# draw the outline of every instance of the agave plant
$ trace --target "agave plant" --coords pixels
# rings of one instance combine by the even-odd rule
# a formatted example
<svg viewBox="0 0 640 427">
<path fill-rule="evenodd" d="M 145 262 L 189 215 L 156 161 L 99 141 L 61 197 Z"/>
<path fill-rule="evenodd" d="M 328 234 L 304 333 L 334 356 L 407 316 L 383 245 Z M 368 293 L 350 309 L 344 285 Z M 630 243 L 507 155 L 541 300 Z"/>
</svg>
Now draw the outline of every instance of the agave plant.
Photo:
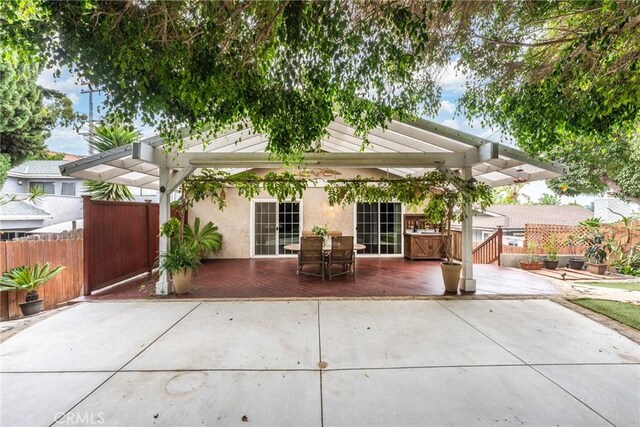
<svg viewBox="0 0 640 427">
<path fill-rule="evenodd" d="M 6 273 L 0 278 L 0 291 L 7 291 L 11 290 L 22 291 L 27 291 L 26 302 L 34 301 L 38 300 L 38 288 L 57 276 L 65 267 L 59 266 L 51 269 L 49 261 L 40 267 L 38 263 L 33 266 L 25 266 L 17 267 Z"/>
<path fill-rule="evenodd" d="M 188 223 L 184 225 L 184 243 L 193 247 L 202 259 L 207 253 L 220 251 L 222 247 L 222 236 L 218 231 L 218 227 L 211 222 L 206 223 L 202 229 L 200 227 L 200 218 L 196 217 L 192 228 Z"/>
<path fill-rule="evenodd" d="M 139 139 L 140 133 L 125 126 L 117 124 L 102 124 L 99 126 L 92 126 L 93 135 L 91 139 L 87 139 L 90 146 L 99 152 L 103 152 L 135 142 Z M 94 199 L 101 200 L 121 201 L 134 200 L 133 194 L 126 185 L 89 180 L 85 182 L 85 187 Z"/>
</svg>

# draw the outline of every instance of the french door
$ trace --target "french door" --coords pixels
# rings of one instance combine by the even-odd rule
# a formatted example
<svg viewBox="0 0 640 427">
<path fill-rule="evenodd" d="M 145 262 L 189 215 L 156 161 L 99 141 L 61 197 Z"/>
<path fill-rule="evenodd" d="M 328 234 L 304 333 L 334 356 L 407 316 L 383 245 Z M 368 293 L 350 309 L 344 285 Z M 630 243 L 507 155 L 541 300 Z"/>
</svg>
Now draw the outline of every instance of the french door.
<svg viewBox="0 0 640 427">
<path fill-rule="evenodd" d="M 285 245 L 293 243 L 299 243 L 300 227 L 301 223 L 300 208 L 300 202 L 284 202 L 280 203 L 273 201 L 254 201 L 254 233 L 253 252 L 255 256 L 270 256 L 288 254 L 294 253 L 283 249 Z"/>
<path fill-rule="evenodd" d="M 363 244 L 367 247 L 361 253 L 370 254 L 382 255 L 393 254 L 402 254 L 402 207 L 401 203 L 392 202 L 388 203 L 356 203 L 356 233 L 357 243 Z"/>
</svg>

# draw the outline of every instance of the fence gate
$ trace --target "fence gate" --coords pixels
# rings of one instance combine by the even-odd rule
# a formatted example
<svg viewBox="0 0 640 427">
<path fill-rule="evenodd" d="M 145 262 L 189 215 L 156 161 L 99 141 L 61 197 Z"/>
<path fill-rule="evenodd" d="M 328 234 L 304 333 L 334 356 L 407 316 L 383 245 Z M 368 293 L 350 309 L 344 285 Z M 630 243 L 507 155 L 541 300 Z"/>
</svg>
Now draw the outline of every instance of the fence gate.
<svg viewBox="0 0 640 427">
<path fill-rule="evenodd" d="M 92 200 L 90 196 L 83 196 L 84 229 L 83 233 L 84 247 L 84 295 L 89 295 L 94 291 L 145 272 L 151 272 L 157 259 L 159 247 L 158 235 L 159 229 L 159 207 L 157 203 L 145 202 L 117 202 Z"/>
</svg>

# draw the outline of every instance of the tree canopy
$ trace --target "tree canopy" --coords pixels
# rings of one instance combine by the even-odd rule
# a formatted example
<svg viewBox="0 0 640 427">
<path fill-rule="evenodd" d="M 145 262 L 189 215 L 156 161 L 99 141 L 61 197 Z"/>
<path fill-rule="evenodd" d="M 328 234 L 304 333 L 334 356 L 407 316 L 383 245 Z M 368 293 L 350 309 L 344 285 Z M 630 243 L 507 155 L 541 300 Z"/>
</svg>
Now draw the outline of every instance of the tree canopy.
<svg viewBox="0 0 640 427">
<path fill-rule="evenodd" d="M 568 163 L 570 176 L 553 184 L 555 189 L 566 194 L 597 193 L 609 187 L 625 198 L 639 198 L 640 162 L 619 163 L 618 158 L 638 159 L 638 114 L 640 106 L 640 2 L 608 0 L 482 2 L 445 0 L 437 2 L 404 0 L 373 2 L 347 0 L 254 2 L 150 1 L 59 1 L 19 0 L 0 4 L 0 42 L 13 47 L 25 58 L 72 67 L 86 81 L 105 90 L 108 108 L 129 119 L 139 112 L 146 123 L 160 126 L 164 136 L 179 145 L 178 130 L 184 126 L 195 132 L 215 132 L 235 122 L 248 122 L 269 136 L 268 150 L 282 157 L 297 156 L 314 149 L 326 126 L 337 113 L 361 133 L 392 118 L 435 114 L 441 99 L 436 77 L 454 60 L 467 79 L 467 89 L 459 104 L 467 116 L 482 116 L 485 124 L 497 126 L 524 150 L 545 159 Z"/>
<path fill-rule="evenodd" d="M 35 83 L 40 72 L 40 65 L 17 60 L 18 56 L 0 48 L 0 154 L 9 158 L 9 166 L 15 166 L 31 156 L 41 157 L 46 155 L 47 151 L 44 141 L 50 136 L 50 132 L 57 124 L 68 125 L 83 117 L 74 112 L 72 102 L 63 94 L 57 91 L 40 87 Z M 4 169 L 0 167 L 0 182 L 4 180 L 6 172 L 2 173 Z"/>
</svg>

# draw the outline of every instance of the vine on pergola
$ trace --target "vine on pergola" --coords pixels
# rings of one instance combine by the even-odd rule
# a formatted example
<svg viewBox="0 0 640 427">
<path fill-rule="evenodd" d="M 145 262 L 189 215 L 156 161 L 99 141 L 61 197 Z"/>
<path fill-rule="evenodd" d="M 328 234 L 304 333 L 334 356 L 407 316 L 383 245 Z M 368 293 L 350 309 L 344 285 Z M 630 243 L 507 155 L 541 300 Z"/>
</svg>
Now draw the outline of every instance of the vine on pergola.
<svg viewBox="0 0 640 427">
<path fill-rule="evenodd" d="M 325 187 L 330 205 L 347 205 L 359 202 L 373 203 L 393 201 L 420 208 L 429 216 L 434 223 L 439 224 L 438 213 L 443 205 L 455 205 L 461 211 L 452 218 L 455 221 L 464 219 L 462 206 L 473 204 L 483 210 L 492 203 L 492 191 L 485 183 L 470 183 L 448 171 L 436 169 L 419 176 L 409 176 L 401 178 L 370 178 L 358 176 L 350 179 L 328 179 Z M 262 190 L 279 201 L 300 199 L 310 184 L 315 184 L 317 180 L 301 177 L 289 172 L 270 172 L 262 177 L 251 171 L 234 174 L 214 169 L 203 169 L 201 174 L 193 175 L 186 179 L 182 186 L 182 203 L 186 206 L 191 206 L 196 202 L 209 198 L 215 202 L 222 211 L 226 205 L 226 195 L 225 188 L 235 187 L 239 195 L 250 200 L 257 196 Z"/>
</svg>

